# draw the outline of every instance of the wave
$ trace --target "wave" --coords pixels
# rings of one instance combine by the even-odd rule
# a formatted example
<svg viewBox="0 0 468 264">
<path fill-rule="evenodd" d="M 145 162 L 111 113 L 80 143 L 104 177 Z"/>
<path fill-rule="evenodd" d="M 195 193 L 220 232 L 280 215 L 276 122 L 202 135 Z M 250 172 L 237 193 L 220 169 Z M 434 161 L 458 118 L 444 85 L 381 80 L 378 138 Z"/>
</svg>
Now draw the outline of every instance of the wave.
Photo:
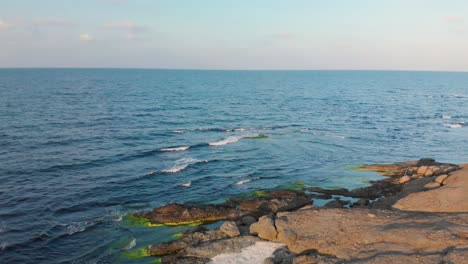
<svg viewBox="0 0 468 264">
<path fill-rule="evenodd" d="M 235 143 L 244 138 L 247 139 L 259 139 L 268 138 L 268 135 L 264 134 L 245 134 L 247 135 L 235 136 L 231 136 L 219 141 L 211 142 L 207 144 L 210 146 L 221 146 L 229 144 Z"/>
<path fill-rule="evenodd" d="M 188 150 L 191 147 L 189 146 L 184 146 L 182 147 L 177 147 L 165 148 L 159 150 L 162 152 L 176 152 Z"/>
<path fill-rule="evenodd" d="M 0 245 L 0 252 L 5 250 L 9 245 L 7 242 L 1 242 Z"/>
<path fill-rule="evenodd" d="M 242 180 L 235 183 L 233 184 L 237 186 L 239 185 L 242 185 L 248 183 L 252 181 L 258 180 L 261 178 L 259 177 L 255 178 L 254 178 Z"/>
<path fill-rule="evenodd" d="M 187 188 L 191 187 L 192 183 L 192 181 L 190 181 L 186 183 L 182 183 L 177 186 L 183 187 L 186 187 Z"/>
<path fill-rule="evenodd" d="M 201 160 L 190 158 L 184 158 L 176 161 L 174 166 L 168 169 L 162 170 L 160 171 L 163 173 L 173 174 L 178 173 L 184 170 L 190 166 L 200 163 L 206 163 L 209 161 L 205 160 Z"/>
<path fill-rule="evenodd" d="M 238 142 L 239 140 L 243 138 L 243 136 L 231 136 L 229 137 L 219 141 L 211 142 L 208 144 L 211 146 L 221 146 Z"/>
<path fill-rule="evenodd" d="M 460 123 L 448 124 L 446 125 L 447 127 L 452 128 L 460 128 L 464 126 L 465 124 L 465 122 L 458 122 Z"/>
<path fill-rule="evenodd" d="M 444 115 L 443 114 L 442 119 L 450 119 L 453 118 L 449 115 Z"/>
<path fill-rule="evenodd" d="M 129 250 L 135 247 L 136 245 L 136 240 L 137 239 L 133 238 L 128 245 L 127 245 L 122 249 L 125 250 Z"/>
</svg>

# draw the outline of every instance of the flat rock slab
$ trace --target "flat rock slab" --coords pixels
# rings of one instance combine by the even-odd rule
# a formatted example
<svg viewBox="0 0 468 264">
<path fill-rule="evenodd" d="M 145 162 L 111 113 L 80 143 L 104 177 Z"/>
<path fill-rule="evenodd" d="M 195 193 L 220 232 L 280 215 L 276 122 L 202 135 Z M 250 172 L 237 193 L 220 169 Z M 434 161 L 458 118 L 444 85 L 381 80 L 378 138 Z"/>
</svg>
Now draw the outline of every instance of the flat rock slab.
<svg viewBox="0 0 468 264">
<path fill-rule="evenodd" d="M 418 192 L 401 199 L 393 205 L 393 208 L 408 211 L 433 212 L 468 212 L 468 167 L 462 167 L 462 169 L 451 173 L 449 177 L 443 181 L 445 185 L 439 188 L 423 192 Z"/>
<path fill-rule="evenodd" d="M 445 214 L 409 213 L 398 211 L 363 209 L 323 209 L 319 210 L 310 209 L 291 212 L 278 213 L 273 225 L 277 231 L 277 235 L 275 241 L 286 244 L 291 251 L 297 254 L 305 251 L 314 249 L 322 254 L 333 255 L 340 259 L 345 260 L 370 258 L 378 254 L 388 253 L 397 254 L 419 254 L 443 252 L 450 248 L 468 244 L 468 214 Z M 262 230 L 270 230 L 257 227 L 258 236 L 262 237 Z"/>
</svg>

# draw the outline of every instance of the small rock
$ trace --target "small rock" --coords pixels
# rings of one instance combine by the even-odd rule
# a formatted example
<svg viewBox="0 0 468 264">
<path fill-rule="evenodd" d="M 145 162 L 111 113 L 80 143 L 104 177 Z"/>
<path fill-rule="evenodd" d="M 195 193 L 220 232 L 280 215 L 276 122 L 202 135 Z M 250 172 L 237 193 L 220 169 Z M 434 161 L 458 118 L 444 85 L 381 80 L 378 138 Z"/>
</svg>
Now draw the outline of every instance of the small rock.
<svg viewBox="0 0 468 264">
<path fill-rule="evenodd" d="M 402 177 L 401 177 L 399 181 L 400 184 L 404 184 L 410 181 L 411 179 L 411 177 L 406 175 Z"/>
<path fill-rule="evenodd" d="M 436 182 L 442 185 L 444 181 L 448 178 L 448 175 L 446 174 L 444 174 L 439 176 L 435 179 L 435 183 Z"/>
<path fill-rule="evenodd" d="M 417 174 L 421 174 L 423 175 L 427 172 L 425 171 L 429 168 L 426 166 L 423 166 L 419 167 L 419 168 L 417 172 Z"/>
<path fill-rule="evenodd" d="M 428 168 L 425 173 L 424 176 L 426 177 L 430 177 L 434 175 L 434 173 L 433 168 Z"/>
<path fill-rule="evenodd" d="M 437 182 L 430 182 L 428 183 L 423 187 L 428 188 L 435 188 L 440 187 L 440 184 Z"/>
<path fill-rule="evenodd" d="M 243 219 L 241 220 L 244 225 L 249 226 L 257 221 L 256 220 L 254 217 L 250 216 L 245 216 L 241 218 Z"/>
<path fill-rule="evenodd" d="M 236 222 L 230 221 L 226 221 L 222 226 L 221 224 L 220 230 L 222 231 L 230 237 L 235 237 L 240 235 L 240 233 L 239 229 L 235 223 Z"/>
<path fill-rule="evenodd" d="M 375 214 L 369 213 L 366 215 L 370 218 L 376 218 L 377 216 Z"/>
<path fill-rule="evenodd" d="M 258 234 L 259 237 L 266 240 L 275 241 L 278 233 L 275 227 L 274 220 L 267 216 L 263 216 L 261 217 L 260 217 L 259 221 L 255 223 L 250 226 L 250 233 L 253 234 Z"/>
</svg>

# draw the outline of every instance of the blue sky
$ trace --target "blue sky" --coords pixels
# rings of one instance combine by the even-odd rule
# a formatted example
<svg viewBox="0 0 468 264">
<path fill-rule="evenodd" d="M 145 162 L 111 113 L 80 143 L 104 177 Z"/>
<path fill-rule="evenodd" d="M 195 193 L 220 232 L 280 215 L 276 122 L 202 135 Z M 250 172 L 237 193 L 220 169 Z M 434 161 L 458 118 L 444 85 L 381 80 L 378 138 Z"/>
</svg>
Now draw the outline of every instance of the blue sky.
<svg viewBox="0 0 468 264">
<path fill-rule="evenodd" d="M 464 0 L 237 0 L 41 0 L 0 0 L 0 67 L 103 67 L 213 69 L 356 69 L 468 71 L 468 1 Z"/>
</svg>

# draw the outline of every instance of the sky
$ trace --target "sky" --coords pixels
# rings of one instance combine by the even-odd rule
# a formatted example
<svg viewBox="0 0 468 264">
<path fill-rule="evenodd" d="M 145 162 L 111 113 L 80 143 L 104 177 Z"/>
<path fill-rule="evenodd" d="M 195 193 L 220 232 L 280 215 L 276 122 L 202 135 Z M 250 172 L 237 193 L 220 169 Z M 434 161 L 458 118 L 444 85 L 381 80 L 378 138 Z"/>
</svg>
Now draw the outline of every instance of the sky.
<svg viewBox="0 0 468 264">
<path fill-rule="evenodd" d="M 404 70 L 468 71 L 468 1 L 462 0 L 228 0 L 0 0 L 0 67 L 94 67 L 188 69 L 305 70 L 309 69 Z"/>
</svg>

